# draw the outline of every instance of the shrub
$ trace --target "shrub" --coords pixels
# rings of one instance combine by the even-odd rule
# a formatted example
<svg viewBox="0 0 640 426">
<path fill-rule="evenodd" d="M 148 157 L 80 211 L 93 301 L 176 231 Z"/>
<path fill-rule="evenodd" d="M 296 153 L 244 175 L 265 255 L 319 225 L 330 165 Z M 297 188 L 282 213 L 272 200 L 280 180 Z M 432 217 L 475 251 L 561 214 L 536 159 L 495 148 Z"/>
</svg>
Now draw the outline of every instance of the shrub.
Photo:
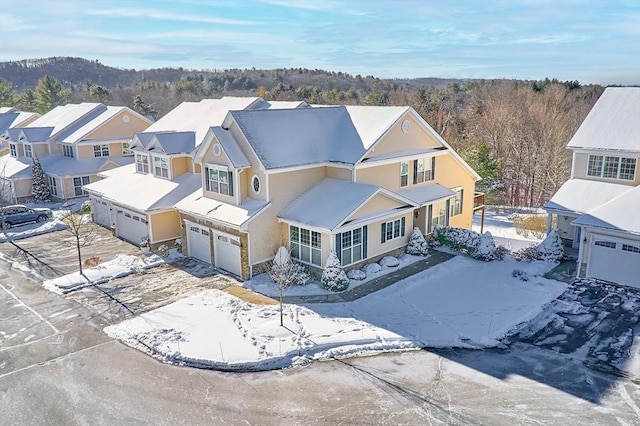
<svg viewBox="0 0 640 426">
<path fill-rule="evenodd" d="M 335 252 L 331 251 L 324 268 L 321 280 L 321 283 L 323 287 L 331 291 L 338 292 L 346 290 L 349 285 L 349 279 L 341 267 L 340 262 Z"/>
<path fill-rule="evenodd" d="M 415 227 L 409 239 L 406 251 L 408 254 L 420 256 L 428 256 L 428 244 L 419 228 Z"/>
<path fill-rule="evenodd" d="M 486 232 L 483 234 L 470 230 L 459 228 L 436 226 L 432 235 L 432 239 L 436 240 L 438 246 L 444 246 L 456 251 L 466 254 L 474 258 L 487 261 L 502 259 L 508 250 L 502 246 L 496 247 L 495 242 L 490 232 Z"/>
<path fill-rule="evenodd" d="M 367 265 L 363 268 L 365 273 L 367 276 L 381 272 L 382 269 L 380 265 L 376 263 L 372 263 Z"/>
<path fill-rule="evenodd" d="M 536 246 L 532 245 L 524 248 L 515 253 L 516 258 L 524 260 L 541 260 L 554 262 L 563 260 L 565 256 L 562 242 L 556 230 L 552 230 L 540 244 Z"/>
<path fill-rule="evenodd" d="M 169 254 L 169 248 L 168 246 L 163 244 L 164 245 L 159 246 L 156 252 L 160 257 L 167 257 Z"/>
<path fill-rule="evenodd" d="M 380 266 L 389 267 L 398 267 L 400 263 L 398 259 L 392 256 L 384 256 L 379 262 Z"/>
<path fill-rule="evenodd" d="M 526 237 L 532 236 L 538 238 L 542 238 L 546 235 L 547 219 L 547 215 L 531 214 L 526 215 L 520 214 L 514 214 L 509 216 L 509 218 L 514 224 L 517 234 Z"/>
<path fill-rule="evenodd" d="M 347 276 L 350 280 L 354 280 L 359 281 L 366 279 L 366 275 L 362 270 L 358 269 L 353 269 L 347 272 Z"/>
</svg>

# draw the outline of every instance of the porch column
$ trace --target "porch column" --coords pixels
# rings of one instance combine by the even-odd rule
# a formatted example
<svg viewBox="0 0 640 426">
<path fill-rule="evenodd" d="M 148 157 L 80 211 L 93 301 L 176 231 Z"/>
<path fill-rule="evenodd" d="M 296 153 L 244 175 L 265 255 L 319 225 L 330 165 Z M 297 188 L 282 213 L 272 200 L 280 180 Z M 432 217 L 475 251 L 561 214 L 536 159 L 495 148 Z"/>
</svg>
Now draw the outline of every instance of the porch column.
<svg viewBox="0 0 640 426">
<path fill-rule="evenodd" d="M 548 234 L 550 233 L 552 224 L 552 213 L 548 213 L 547 221 L 546 232 Z"/>
</svg>

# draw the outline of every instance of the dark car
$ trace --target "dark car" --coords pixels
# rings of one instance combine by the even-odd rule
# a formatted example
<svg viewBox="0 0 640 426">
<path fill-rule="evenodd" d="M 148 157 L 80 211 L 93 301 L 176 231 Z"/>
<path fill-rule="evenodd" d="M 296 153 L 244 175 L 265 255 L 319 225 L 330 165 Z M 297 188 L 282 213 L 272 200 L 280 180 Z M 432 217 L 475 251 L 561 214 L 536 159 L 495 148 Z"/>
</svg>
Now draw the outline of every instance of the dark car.
<svg viewBox="0 0 640 426">
<path fill-rule="evenodd" d="M 13 205 L 0 208 L 0 221 L 3 229 L 7 229 L 17 225 L 33 222 L 44 222 L 52 217 L 52 211 L 47 208 L 32 208 L 22 205 Z"/>
</svg>

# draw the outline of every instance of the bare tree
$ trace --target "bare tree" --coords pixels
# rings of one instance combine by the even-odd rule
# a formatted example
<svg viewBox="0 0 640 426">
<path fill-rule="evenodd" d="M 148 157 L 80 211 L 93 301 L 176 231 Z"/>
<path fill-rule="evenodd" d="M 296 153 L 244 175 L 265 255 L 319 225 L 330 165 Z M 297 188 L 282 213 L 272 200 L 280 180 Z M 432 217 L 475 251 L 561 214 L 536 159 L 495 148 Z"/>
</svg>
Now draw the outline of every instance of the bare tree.
<svg viewBox="0 0 640 426">
<path fill-rule="evenodd" d="M 83 275 L 82 248 L 89 246 L 93 243 L 96 237 L 95 227 L 92 222 L 88 217 L 86 210 L 83 203 L 83 207 L 77 211 L 70 210 L 62 216 L 61 220 L 69 227 L 65 231 L 72 235 L 72 243 L 77 252 L 77 257 L 80 275 Z"/>
</svg>

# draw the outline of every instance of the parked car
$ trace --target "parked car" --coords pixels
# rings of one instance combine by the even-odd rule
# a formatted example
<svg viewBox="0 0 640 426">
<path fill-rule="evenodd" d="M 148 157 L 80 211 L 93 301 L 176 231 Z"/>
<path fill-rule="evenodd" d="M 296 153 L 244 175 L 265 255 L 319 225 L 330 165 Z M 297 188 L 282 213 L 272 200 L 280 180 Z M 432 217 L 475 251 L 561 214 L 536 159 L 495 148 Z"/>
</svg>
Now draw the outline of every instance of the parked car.
<svg viewBox="0 0 640 426">
<path fill-rule="evenodd" d="M 32 208 L 22 205 L 13 205 L 0 208 L 0 220 L 2 223 L 2 228 L 7 229 L 17 225 L 33 222 L 44 222 L 52 218 L 52 213 L 51 209 L 45 208 Z"/>
</svg>

